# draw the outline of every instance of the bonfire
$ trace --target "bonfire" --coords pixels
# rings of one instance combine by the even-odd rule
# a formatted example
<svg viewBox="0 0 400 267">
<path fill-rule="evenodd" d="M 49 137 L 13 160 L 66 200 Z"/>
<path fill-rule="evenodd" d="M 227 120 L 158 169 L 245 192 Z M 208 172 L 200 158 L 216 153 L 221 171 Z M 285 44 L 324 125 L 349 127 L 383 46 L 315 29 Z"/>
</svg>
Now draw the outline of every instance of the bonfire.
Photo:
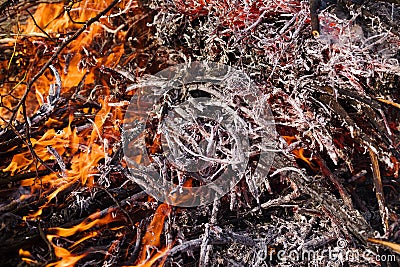
<svg viewBox="0 0 400 267">
<path fill-rule="evenodd" d="M 277 0 L 155 0 L 55 1 L 1 0 L 0 9 L 0 266 L 327 266 L 398 266 L 400 247 L 400 92 L 400 2 L 396 0 L 373 1 Z"/>
</svg>

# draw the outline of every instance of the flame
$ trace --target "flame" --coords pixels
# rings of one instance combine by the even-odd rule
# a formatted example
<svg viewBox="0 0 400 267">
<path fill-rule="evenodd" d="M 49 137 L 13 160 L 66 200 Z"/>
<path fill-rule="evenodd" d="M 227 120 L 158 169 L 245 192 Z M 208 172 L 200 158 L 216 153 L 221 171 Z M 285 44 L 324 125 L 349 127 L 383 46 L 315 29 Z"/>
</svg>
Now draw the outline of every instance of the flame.
<svg viewBox="0 0 400 267">
<path fill-rule="evenodd" d="M 19 250 L 19 256 L 21 257 L 21 261 L 22 260 L 28 264 L 35 264 L 35 263 L 37 264 L 38 262 L 32 259 L 32 256 L 30 252 L 28 251 L 26 251 L 22 249 Z"/>
<path fill-rule="evenodd" d="M 48 186 L 50 189 L 43 192 L 43 194 L 49 192 L 51 188 L 57 188 L 47 196 L 47 202 L 36 212 L 23 218 L 28 219 L 35 218 L 42 214 L 43 208 L 48 207 L 51 200 L 55 198 L 59 193 L 77 182 L 90 187 L 94 184 L 94 175 L 97 171 L 95 167 L 100 160 L 108 156 L 108 153 L 112 153 L 112 150 L 104 151 L 104 141 L 101 136 L 104 124 L 110 113 L 111 108 L 107 103 L 107 98 L 100 100 L 102 108 L 96 115 L 93 124 L 93 129 L 88 140 L 87 136 L 78 136 L 76 130 L 72 130 L 70 125 L 61 132 L 57 133 L 52 129 L 46 132 L 39 140 L 31 139 L 31 141 L 36 153 L 44 161 L 54 158 L 48 151 L 46 147 L 51 145 L 60 155 L 69 154 L 73 155 L 70 162 L 71 166 L 69 170 L 66 170 L 66 177 L 59 178 L 56 173 L 49 174 L 38 181 L 34 178 L 25 180 L 21 183 L 24 186 L 31 186 L 32 190 L 31 194 L 43 187 L 43 185 Z M 15 155 L 9 166 L 2 171 L 20 171 L 30 165 L 30 171 L 35 171 L 35 165 L 33 159 L 27 159 L 29 152 L 25 152 L 27 153 Z M 81 147 L 87 147 L 85 152 Z"/>
<path fill-rule="evenodd" d="M 295 137 L 297 136 L 282 136 L 282 138 L 286 141 L 288 145 L 290 145 L 295 142 L 299 140 Z"/>
<path fill-rule="evenodd" d="M 186 187 L 191 188 L 193 183 L 193 178 L 190 177 L 190 178 L 186 180 L 183 184 L 183 187 Z"/>
<path fill-rule="evenodd" d="M 162 259 L 159 265 L 159 266 L 163 266 L 163 262 L 165 261 L 170 249 L 170 246 L 168 246 L 156 252 L 150 259 L 145 262 L 136 265 L 136 267 L 152 267 L 154 264 L 156 262 L 161 259 Z"/>
<path fill-rule="evenodd" d="M 125 267 L 153 267 L 154 263 L 155 263 L 160 260 L 161 260 L 159 265 L 157 266 L 163 266 L 163 265 L 170 250 L 171 246 L 168 246 L 156 252 L 152 257 L 145 262 L 132 266 L 122 266 Z"/>
<path fill-rule="evenodd" d="M 398 253 L 400 253 L 400 244 L 395 243 L 387 241 L 377 239 L 373 238 L 368 238 L 367 241 L 373 243 L 385 246 L 389 248 Z"/>
<path fill-rule="evenodd" d="M 30 140 L 35 151 L 38 157 L 39 157 L 44 161 L 46 161 L 55 158 L 47 151 L 47 146 L 52 146 L 60 156 L 66 151 L 66 147 L 70 144 L 68 133 L 70 133 L 70 129 L 66 128 L 63 130 L 66 132 L 56 133 L 54 129 L 49 130 L 39 139 L 31 138 Z M 29 151 L 27 151 L 24 153 L 18 154 L 13 157 L 12 161 L 9 166 L 3 169 L 3 172 L 10 171 L 13 176 L 16 171 L 20 172 L 26 170 L 34 171 L 35 169 L 34 160 L 33 160 Z"/>
<path fill-rule="evenodd" d="M 297 157 L 297 158 L 302 160 L 308 164 L 311 165 L 311 158 L 308 158 L 304 156 L 304 149 L 302 148 L 298 149 L 296 149 L 291 152 Z"/>
<path fill-rule="evenodd" d="M 90 59 L 90 64 L 98 67 L 103 66 L 114 67 L 119 61 L 124 52 L 123 46 L 115 46 L 109 56 L 97 57 L 88 55 L 88 51 L 92 51 L 90 45 L 94 39 L 104 36 L 106 29 L 112 29 L 106 18 L 101 18 L 99 22 L 92 24 L 90 28 L 69 44 L 66 50 L 69 58 L 66 71 L 60 73 L 63 84 L 63 88 L 70 88 L 79 84 L 83 77 L 87 75 L 85 79 L 86 84 L 93 83 L 94 79 L 94 72 L 87 72 L 84 70 L 94 66 L 89 66 L 85 61 Z M 37 24 L 51 36 L 57 37 L 78 29 L 83 26 L 72 21 L 65 9 L 64 3 L 42 4 L 39 5 L 34 15 Z M 75 2 L 71 9 L 70 14 L 74 21 L 79 22 L 84 22 L 97 15 L 98 13 L 109 5 L 112 1 L 109 0 L 105 1 L 83 1 Z M 36 84 L 39 85 L 34 88 L 44 95 L 50 83 L 47 78 L 43 75 Z M 26 34 L 43 34 L 33 21 L 29 20 L 24 32 Z M 118 31 L 118 38 L 124 39 L 126 32 Z M 82 55 L 86 55 L 85 59 Z"/>
<path fill-rule="evenodd" d="M 291 152 L 295 155 L 295 157 L 303 161 L 308 164 L 311 168 L 311 169 L 316 170 L 319 168 L 312 162 L 313 158 L 311 157 L 306 157 L 304 154 L 305 150 L 302 148 L 299 149 L 295 149 Z"/>
<path fill-rule="evenodd" d="M 103 159 L 107 160 L 113 152 L 113 144 L 120 139 L 120 126 L 123 122 L 124 110 L 129 101 L 112 102 L 112 93 L 97 71 L 106 68 L 115 68 L 124 54 L 124 45 L 128 31 L 122 28 L 114 29 L 109 17 L 103 16 L 64 48 L 53 63 L 62 82 L 61 96 L 68 99 L 71 95 L 79 94 L 77 87 L 83 92 L 82 98 L 88 91 L 103 96 L 99 100 L 100 110 L 92 108 L 78 108 L 85 113 L 93 116 L 86 119 L 86 128 L 78 130 L 74 125 L 82 125 L 72 114 L 76 114 L 75 105 L 70 107 L 68 111 L 71 115 L 64 118 L 49 118 L 40 125 L 45 133 L 33 136 L 30 141 L 37 156 L 50 166 L 54 166 L 60 173 L 54 172 L 42 177 L 23 180 L 20 186 L 29 186 L 31 190 L 30 194 L 21 195 L 20 200 L 39 195 L 46 202 L 23 219 L 36 219 L 41 216 L 45 209 L 53 204 L 59 193 L 73 185 L 80 185 L 89 188 L 96 184 L 99 162 Z M 0 89 L 3 96 L 12 91 L 12 96 L 3 98 L 2 103 L 11 110 L 26 90 L 26 85 L 60 45 L 66 39 L 83 26 L 72 21 L 85 22 L 96 15 L 110 4 L 112 0 L 98 1 L 88 1 L 68 1 L 71 5 L 65 6 L 66 1 L 55 3 L 43 3 L 38 5 L 34 14 L 35 22 L 29 18 L 26 25 L 21 25 L 22 32 L 34 51 L 24 51 L 25 57 L 30 58 L 32 65 L 17 78 L 19 83 L 6 86 Z M 69 228 L 54 227 L 46 230 L 50 232 L 46 237 L 53 248 L 58 261 L 46 265 L 52 267 L 73 266 L 91 252 L 77 252 L 80 244 L 99 235 L 100 231 L 92 228 L 103 226 L 121 219 L 112 216 L 114 209 L 109 209 L 104 217 L 101 211 L 93 214 L 80 223 Z M 162 247 L 160 239 L 165 219 L 171 212 L 171 207 L 163 203 L 158 208 L 142 240 L 143 248 L 138 258 L 139 266 L 150 266 L 164 257 L 169 251 L 169 246 Z M 33 85 L 26 101 L 28 117 L 32 116 L 42 106 L 48 104 L 49 87 L 56 82 L 56 75 L 47 69 Z M 33 158 L 26 144 L 19 144 L 25 151 L 13 156 L 11 162 L 1 166 L 2 171 L 15 175 L 47 168 Z M 112 47 L 98 49 L 93 41 L 101 39 L 110 31 L 116 32 Z M 28 263 L 35 263 L 29 252 L 20 249 L 21 259 Z M 67 237 L 76 240 L 73 245 L 66 247 L 61 246 L 62 242 L 54 241 Z M 6 119 L 10 117 L 6 109 L 0 108 L 0 116 Z M 139 7 L 135 1 L 129 0 L 130 8 Z M 10 41 L 10 46 L 16 45 L 18 37 Z M 23 119 L 21 112 L 18 112 L 17 121 Z M 2 66 L 5 70 L 9 62 L 2 62 Z M 125 6 L 127 1 L 120 1 L 119 6 Z M 123 228 L 119 226 L 109 229 L 113 231 Z M 43 34 L 39 27 L 49 35 Z M 52 42 L 49 37 L 53 38 L 57 42 Z M 70 15 L 65 11 L 70 8 Z"/>
<path fill-rule="evenodd" d="M 54 253 L 56 257 L 62 259 L 58 261 L 47 265 L 45 266 L 48 267 L 68 267 L 73 266 L 81 259 L 85 257 L 89 253 L 85 253 L 80 255 L 74 255 L 67 250 L 67 249 L 54 245 L 52 241 L 52 239 L 58 236 L 51 235 L 47 235 L 49 242 L 53 245 Z"/>
<path fill-rule="evenodd" d="M 86 240 L 90 239 L 91 238 L 96 237 L 98 234 L 98 232 L 91 232 L 86 236 L 85 236 L 77 241 L 72 245 L 68 248 L 71 249 L 73 249 L 74 248 Z"/>
<path fill-rule="evenodd" d="M 113 218 L 112 213 L 113 212 L 109 211 L 104 218 L 102 218 L 96 219 L 90 222 L 89 223 L 90 217 L 86 219 L 79 224 L 71 228 L 50 228 L 49 231 L 54 230 L 56 235 L 64 237 L 68 237 L 74 235 L 75 233 L 84 231 L 89 229 L 93 227 L 93 226 L 106 224 L 112 222 L 116 220 L 117 219 Z M 96 215 L 98 214 L 97 212 Z"/>
<path fill-rule="evenodd" d="M 156 248 L 160 246 L 160 238 L 164 225 L 165 218 L 169 216 L 172 208 L 168 205 L 163 203 L 158 207 L 150 224 L 147 229 L 146 233 L 142 240 L 142 249 L 141 253 L 139 257 L 139 266 L 150 266 L 156 261 L 163 256 L 166 252 L 166 248 L 160 250 L 153 255 L 154 251 L 149 253 L 151 253 L 149 258 L 148 253 L 152 248 Z"/>
<path fill-rule="evenodd" d="M 312 162 L 313 158 L 314 157 L 307 157 L 303 154 L 305 154 L 305 150 L 302 148 L 298 148 L 300 149 L 293 149 L 292 152 L 295 156 L 297 158 L 303 161 L 308 164 L 311 168 L 313 170 L 317 170 L 318 168 L 314 162 Z M 298 140 L 296 136 L 282 136 L 282 138 L 286 141 L 288 145 L 290 145 L 294 143 Z"/>
<path fill-rule="evenodd" d="M 174 205 L 178 205 L 183 203 L 185 204 L 189 203 L 193 200 L 192 196 L 198 194 L 199 187 L 193 187 L 192 182 L 193 184 L 193 178 L 188 178 L 190 179 L 186 180 L 182 186 L 183 187 L 177 190 L 183 190 L 181 191 L 183 192 L 178 194 L 174 191 L 177 191 L 176 185 L 171 185 L 168 190 L 165 191 L 166 194 L 168 194 L 168 203 L 170 203 Z"/>
<path fill-rule="evenodd" d="M 119 218 L 113 216 L 111 210 L 101 219 L 101 213 L 97 212 L 93 214 L 83 221 L 77 225 L 70 228 L 51 228 L 48 230 L 54 232 L 54 234 L 50 234 L 46 236 L 49 241 L 52 245 L 54 250 L 55 256 L 60 260 L 56 262 L 48 264 L 47 267 L 67 267 L 72 266 L 81 259 L 85 257 L 90 253 L 87 252 L 79 255 L 75 255 L 65 248 L 55 245 L 53 241 L 54 238 L 63 237 L 69 237 L 75 235 L 76 233 L 85 231 L 90 229 L 96 226 L 100 226 L 119 220 Z M 81 238 L 68 248 L 71 250 L 74 249 L 78 245 L 83 242 L 98 235 L 97 231 L 93 231 Z"/>
<path fill-rule="evenodd" d="M 22 260 L 28 264 L 37 264 L 39 263 L 35 260 L 34 260 L 27 258 L 23 258 L 25 257 L 21 258 L 21 260 Z"/>
<path fill-rule="evenodd" d="M 16 86 L 6 85 L 0 89 L 0 93 L 5 96 L 2 101 L 6 108 L 0 107 L 1 118 L 9 119 L 11 115 L 10 111 L 17 102 L 16 98 L 21 97 L 27 88 L 25 82 L 30 80 L 37 72 L 36 66 L 42 66 L 48 58 L 64 39 L 70 38 L 71 34 L 83 26 L 77 22 L 85 22 L 95 16 L 113 1 L 107 0 L 105 1 L 68 1 L 70 6 L 65 6 L 63 1 L 56 3 L 46 3 L 38 4 L 34 15 L 35 20 L 28 18 L 26 25 L 20 25 L 21 33 L 29 39 L 34 39 L 29 47 L 35 50 L 42 50 L 42 53 L 31 53 L 25 49 L 21 51 L 16 51 L 17 42 L 20 38 L 10 39 L 9 46 L 15 48 L 12 57 L 22 53 L 26 58 L 31 57 L 32 67 L 27 68 L 27 71 L 16 77 L 19 82 Z M 117 32 L 111 24 L 108 17 L 104 16 L 94 23 L 67 46 L 58 57 L 58 66 L 62 66 L 62 69 L 57 68 L 62 82 L 62 93 L 68 92 L 84 80 L 84 84 L 93 84 L 96 78 L 93 69 L 103 67 L 115 67 L 125 52 L 122 41 L 103 51 L 99 51 L 93 47 L 93 40 L 101 40 L 107 32 L 116 31 L 116 40 L 125 40 L 127 32 L 119 28 Z M 28 94 L 27 107 L 29 116 L 38 110 L 49 91 L 50 84 L 54 82 L 53 76 L 48 69 L 32 86 L 33 94 Z M 130 1 L 129 8 L 138 8 L 138 2 Z M 2 61 L 3 69 L 7 69 L 12 62 Z M 125 8 L 125 1 L 120 1 L 119 6 Z M 18 111 L 16 119 L 22 119 L 22 115 Z M 53 44 L 48 38 L 53 37 Z M 42 31 L 47 32 L 46 36 Z M 44 40 L 37 37 L 44 37 Z"/>
</svg>

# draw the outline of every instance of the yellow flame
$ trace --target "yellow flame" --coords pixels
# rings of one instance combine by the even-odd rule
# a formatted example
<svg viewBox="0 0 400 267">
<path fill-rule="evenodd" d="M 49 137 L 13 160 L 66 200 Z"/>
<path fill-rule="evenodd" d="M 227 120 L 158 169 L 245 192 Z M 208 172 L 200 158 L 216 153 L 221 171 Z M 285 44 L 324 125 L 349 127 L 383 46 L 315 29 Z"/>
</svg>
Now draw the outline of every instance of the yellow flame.
<svg viewBox="0 0 400 267">
<path fill-rule="evenodd" d="M 88 253 L 84 253 L 79 255 L 75 255 L 65 248 L 55 245 L 53 241 L 54 238 L 63 237 L 68 237 L 74 235 L 79 232 L 85 231 L 95 226 L 99 226 L 104 225 L 111 222 L 119 220 L 117 217 L 112 217 L 112 211 L 110 210 L 103 218 L 99 218 L 100 214 L 99 212 L 93 214 L 79 224 L 70 228 L 50 228 L 49 231 L 52 231 L 56 234 L 50 234 L 46 236 L 50 243 L 52 244 L 56 257 L 60 259 L 59 261 L 52 263 L 48 264 L 47 267 L 67 267 L 72 266 L 81 259 L 88 255 Z M 82 238 L 77 241 L 69 247 L 70 250 L 74 248 L 79 244 L 85 241 L 98 235 L 97 231 L 93 231 L 86 235 Z M 89 221 L 94 218 L 97 218 L 92 221 Z"/>
<path fill-rule="evenodd" d="M 78 232 L 84 231 L 89 229 L 96 225 L 101 225 L 109 223 L 115 220 L 112 216 L 111 212 L 110 212 L 103 218 L 93 220 L 95 221 L 88 222 L 88 220 L 85 220 L 79 224 L 71 228 L 51 228 L 48 230 L 54 230 L 56 234 L 56 235 L 60 236 L 65 237 L 71 236 Z"/>
<path fill-rule="evenodd" d="M 46 265 L 46 267 L 69 267 L 74 266 L 76 262 L 85 257 L 89 253 L 85 253 L 80 255 L 74 255 L 70 253 L 67 249 L 54 245 L 52 241 L 52 239 L 58 236 L 51 235 L 47 235 L 48 241 L 52 244 L 54 251 L 55 256 L 60 259 L 59 261 Z"/>
<path fill-rule="evenodd" d="M 368 238 L 367 241 L 369 241 L 369 242 L 385 246 L 391 249 L 396 252 L 400 253 L 400 244 L 395 243 L 387 241 L 377 239 L 373 238 Z"/>
</svg>

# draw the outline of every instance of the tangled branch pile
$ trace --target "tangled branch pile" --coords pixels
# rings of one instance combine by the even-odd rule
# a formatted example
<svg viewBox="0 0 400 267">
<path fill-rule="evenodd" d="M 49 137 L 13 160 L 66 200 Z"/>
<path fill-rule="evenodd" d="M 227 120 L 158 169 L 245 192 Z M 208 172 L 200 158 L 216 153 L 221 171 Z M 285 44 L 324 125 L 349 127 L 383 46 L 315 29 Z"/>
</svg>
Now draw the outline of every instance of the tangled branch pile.
<svg viewBox="0 0 400 267">
<path fill-rule="evenodd" d="M 332 261 L 325 251 L 358 255 L 353 258 L 343 257 L 334 263 L 355 266 L 378 266 L 395 263 L 400 241 L 399 233 L 400 97 L 398 86 L 400 79 L 400 5 L 369 1 L 359 2 L 343 0 L 330 4 L 319 13 L 319 38 L 312 37 L 309 3 L 301 1 L 240 1 L 166 0 L 128 1 L 42 1 L 40 5 L 31 1 L 2 1 L 0 7 L 0 85 L 0 145 L 1 149 L 0 248 L 3 255 L 0 264 L 27 266 L 108 266 L 164 264 L 168 266 L 214 265 L 259 266 L 266 263 L 283 266 L 323 265 Z M 262 91 L 274 115 L 278 136 L 276 157 L 265 183 L 255 196 L 246 179 L 242 179 L 231 192 L 211 205 L 192 208 L 177 208 L 158 202 L 144 193 L 129 173 L 122 154 L 121 135 L 124 113 L 138 81 L 170 66 L 194 61 L 207 61 L 223 63 L 245 71 Z M 322 257 L 297 258 L 292 256 L 311 251 Z M 160 144 L 148 139 L 148 148 L 158 152 Z M 282 258 L 272 251 L 286 251 Z"/>
</svg>

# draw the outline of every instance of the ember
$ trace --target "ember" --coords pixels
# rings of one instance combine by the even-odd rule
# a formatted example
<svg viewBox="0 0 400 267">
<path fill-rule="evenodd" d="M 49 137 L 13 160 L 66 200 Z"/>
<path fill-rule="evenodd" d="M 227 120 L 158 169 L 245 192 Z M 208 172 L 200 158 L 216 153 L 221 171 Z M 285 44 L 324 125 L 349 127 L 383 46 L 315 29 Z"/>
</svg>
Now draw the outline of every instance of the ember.
<svg viewBox="0 0 400 267">
<path fill-rule="evenodd" d="M 388 0 L 363 2 L 347 0 L 329 1 L 193 0 L 19 1 L 2 0 L 0 6 L 0 266 L 306 266 L 310 265 L 355 266 L 398 266 L 400 248 L 399 177 L 400 155 L 400 97 L 398 86 L 400 79 L 400 6 L 398 0 Z"/>
</svg>

